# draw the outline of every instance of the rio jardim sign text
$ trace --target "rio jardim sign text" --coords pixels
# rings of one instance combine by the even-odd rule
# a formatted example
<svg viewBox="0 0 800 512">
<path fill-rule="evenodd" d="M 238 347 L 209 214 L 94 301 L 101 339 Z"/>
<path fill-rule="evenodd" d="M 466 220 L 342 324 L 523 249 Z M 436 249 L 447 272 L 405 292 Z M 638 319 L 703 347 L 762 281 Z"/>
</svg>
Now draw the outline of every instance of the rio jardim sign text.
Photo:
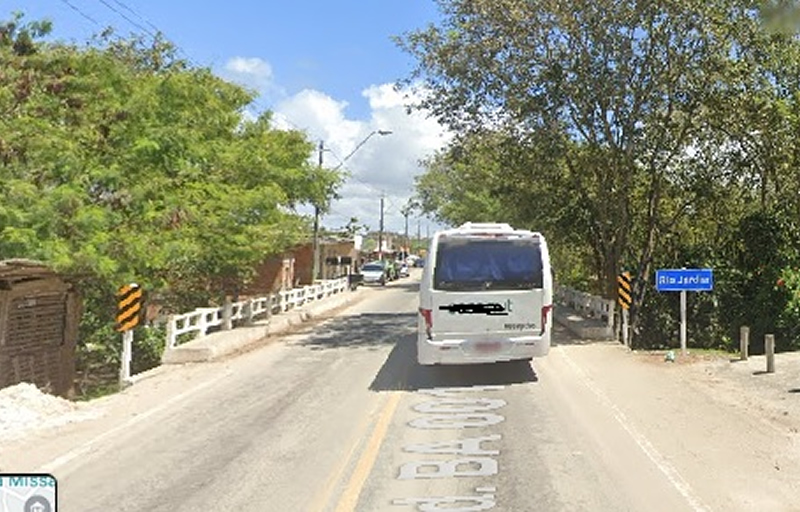
<svg viewBox="0 0 800 512">
<path fill-rule="evenodd" d="M 663 269 L 656 271 L 656 289 L 661 292 L 676 291 L 709 291 L 713 290 L 713 269 Z"/>
<path fill-rule="evenodd" d="M 683 269 L 664 269 L 656 271 L 656 289 L 660 292 L 680 292 L 680 314 L 681 318 L 680 331 L 681 354 L 686 355 L 687 351 L 687 292 L 713 291 L 713 269 Z"/>
</svg>

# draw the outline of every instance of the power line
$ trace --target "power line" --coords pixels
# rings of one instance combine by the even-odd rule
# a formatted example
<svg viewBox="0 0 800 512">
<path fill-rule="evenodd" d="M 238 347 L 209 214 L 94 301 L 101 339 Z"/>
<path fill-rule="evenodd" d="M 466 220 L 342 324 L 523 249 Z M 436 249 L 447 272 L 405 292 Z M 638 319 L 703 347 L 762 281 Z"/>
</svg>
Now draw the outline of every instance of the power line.
<svg viewBox="0 0 800 512">
<path fill-rule="evenodd" d="M 68 0 L 60 0 L 65 4 L 73 10 L 89 21 L 96 25 L 100 26 L 100 23 L 73 4 Z"/>
<path fill-rule="evenodd" d="M 111 0 L 118 8 L 113 5 L 106 0 L 96 0 L 121 17 L 133 26 L 152 38 L 156 39 L 158 34 L 165 35 L 165 32 L 129 6 L 121 0 Z M 282 120 L 297 130 L 306 133 L 313 139 L 324 140 L 315 131 L 308 127 L 301 127 L 285 114 L 279 114 Z M 98 22 L 68 0 L 60 0 L 91 22 L 99 26 Z M 378 193 L 383 193 L 383 191 L 364 181 L 351 172 L 348 177 Z M 201 67 L 192 59 L 182 47 L 172 41 L 170 41 L 177 51 L 183 55 L 190 63 L 197 67 Z M 333 149 L 327 148 L 328 152 L 338 161 L 341 169 L 348 170 L 343 159 Z M 258 99 L 254 98 L 250 105 L 262 113 L 267 110 L 271 110 L 264 106 Z M 143 23 L 136 21 L 122 11 L 124 9 Z M 398 208 L 391 200 L 387 198 L 390 208 Z M 146 24 L 153 29 L 151 30 L 141 24 Z"/>
<path fill-rule="evenodd" d="M 115 4 L 128 11 L 148 25 L 153 28 L 154 32 L 147 28 L 124 13 L 112 5 L 106 0 L 96 0 L 121 17 L 129 23 L 156 41 L 160 35 L 173 46 L 177 53 L 181 54 L 183 58 L 195 67 L 202 68 L 182 47 L 167 37 L 165 32 L 139 14 L 120 0 L 113 0 Z"/>
<path fill-rule="evenodd" d="M 113 0 L 115 4 L 131 13 L 131 14 L 135 16 L 143 22 L 148 25 L 157 32 L 163 32 L 147 19 L 142 16 L 127 5 L 123 2 L 119 0 Z"/>
<path fill-rule="evenodd" d="M 97 0 L 109 9 L 117 14 L 134 26 L 154 39 L 158 38 L 154 33 L 129 17 L 118 9 L 113 6 L 105 0 Z M 158 33 L 162 31 L 157 30 Z"/>
</svg>

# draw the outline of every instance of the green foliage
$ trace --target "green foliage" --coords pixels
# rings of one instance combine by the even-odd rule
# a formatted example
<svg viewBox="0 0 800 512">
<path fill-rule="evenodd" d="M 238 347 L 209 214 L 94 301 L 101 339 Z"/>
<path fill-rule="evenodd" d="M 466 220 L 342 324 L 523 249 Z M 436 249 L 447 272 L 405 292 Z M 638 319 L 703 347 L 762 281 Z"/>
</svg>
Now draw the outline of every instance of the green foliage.
<svg viewBox="0 0 800 512">
<path fill-rule="evenodd" d="M 164 40 L 124 39 L 105 33 L 87 47 L 39 41 L 51 28 L 47 22 L 26 23 L 19 14 L 0 26 L 0 229 L 0 258 L 23 257 L 44 260 L 60 271 L 78 276 L 86 304 L 81 330 L 81 369 L 94 372 L 118 362 L 118 336 L 113 332 L 114 292 L 124 282 L 138 282 L 153 297 L 159 297 L 165 312 L 193 309 L 239 288 L 250 278 L 254 265 L 308 237 L 310 220 L 295 213 L 294 207 L 301 203 L 327 204 L 341 182 L 341 173 L 309 165 L 315 147 L 304 133 L 273 129 L 269 112 L 254 119 L 244 115 L 253 94 L 179 59 L 172 45 Z M 153 334 L 141 340 L 143 368 L 157 361 Z"/>
<path fill-rule="evenodd" d="M 159 365 L 166 345 L 166 325 L 159 325 L 149 326 L 147 325 L 135 330 L 133 345 L 131 371 L 134 375 L 155 367 Z"/>
<path fill-rule="evenodd" d="M 458 134 L 451 145 L 428 161 L 416 187 L 424 210 L 442 221 L 501 220 L 544 231 L 550 240 L 559 281 L 614 298 L 616 274 L 625 269 L 634 273 L 634 304 L 631 311 L 638 344 L 670 347 L 676 340 L 677 294 L 656 294 L 651 279 L 656 268 L 714 267 L 718 279 L 715 293 L 691 295 L 692 342 L 702 347 L 730 347 L 742 322 L 752 326 L 757 337 L 767 330 L 780 331 L 778 346 L 797 346 L 788 299 L 772 286 L 800 252 L 790 221 L 800 215 L 798 140 L 800 129 L 800 42 L 795 33 L 775 29 L 772 18 L 746 1 L 732 0 L 649 2 L 599 0 L 592 2 L 529 2 L 522 0 L 440 0 L 442 23 L 408 33 L 396 41 L 419 62 L 405 85 L 419 85 L 424 95 L 420 105 Z"/>
</svg>

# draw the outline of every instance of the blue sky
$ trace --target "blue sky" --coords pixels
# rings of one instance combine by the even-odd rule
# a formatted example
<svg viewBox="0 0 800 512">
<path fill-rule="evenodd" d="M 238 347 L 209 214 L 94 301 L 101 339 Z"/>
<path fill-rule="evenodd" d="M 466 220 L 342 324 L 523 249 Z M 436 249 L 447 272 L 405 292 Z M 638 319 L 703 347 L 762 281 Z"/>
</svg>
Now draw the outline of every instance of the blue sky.
<svg viewBox="0 0 800 512">
<path fill-rule="evenodd" d="M 331 227 L 342 226 L 351 215 L 373 228 L 378 228 L 380 194 L 386 195 L 386 228 L 401 231 L 405 222 L 399 211 L 413 191 L 413 177 L 421 171 L 417 162 L 443 145 L 448 136 L 439 125 L 422 114 L 405 114 L 405 99 L 391 88 L 397 80 L 407 77 L 415 65 L 412 57 L 398 48 L 391 38 L 438 20 L 438 10 L 434 0 L 317 0 L 204 2 L 180 0 L 0 0 L 4 18 L 14 11 L 23 11 L 27 20 L 50 19 L 54 24 L 53 38 L 81 42 L 110 25 L 118 34 L 163 32 L 195 65 L 211 67 L 218 75 L 259 91 L 257 107 L 271 109 L 286 127 L 303 129 L 317 142 L 322 140 L 329 150 L 323 155 L 327 166 L 335 166 L 375 130 L 392 130 L 392 136 L 372 136 L 343 166 L 352 176 L 342 191 L 344 199 L 336 203 L 322 224 Z M 422 221 L 423 236 L 427 221 Z"/>
</svg>

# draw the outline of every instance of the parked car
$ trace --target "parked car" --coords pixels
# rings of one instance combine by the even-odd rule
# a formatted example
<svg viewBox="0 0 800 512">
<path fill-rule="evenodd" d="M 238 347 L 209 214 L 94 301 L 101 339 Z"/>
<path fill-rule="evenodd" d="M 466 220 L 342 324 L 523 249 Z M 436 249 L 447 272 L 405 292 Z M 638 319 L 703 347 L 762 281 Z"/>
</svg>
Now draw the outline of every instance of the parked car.
<svg viewBox="0 0 800 512">
<path fill-rule="evenodd" d="M 387 265 L 382 261 L 374 261 L 364 264 L 361 269 L 362 280 L 363 284 L 377 284 L 384 285 L 390 280 Z"/>
<path fill-rule="evenodd" d="M 410 274 L 409 270 L 409 266 L 405 263 L 400 263 L 398 273 L 399 277 L 408 277 Z"/>
</svg>

